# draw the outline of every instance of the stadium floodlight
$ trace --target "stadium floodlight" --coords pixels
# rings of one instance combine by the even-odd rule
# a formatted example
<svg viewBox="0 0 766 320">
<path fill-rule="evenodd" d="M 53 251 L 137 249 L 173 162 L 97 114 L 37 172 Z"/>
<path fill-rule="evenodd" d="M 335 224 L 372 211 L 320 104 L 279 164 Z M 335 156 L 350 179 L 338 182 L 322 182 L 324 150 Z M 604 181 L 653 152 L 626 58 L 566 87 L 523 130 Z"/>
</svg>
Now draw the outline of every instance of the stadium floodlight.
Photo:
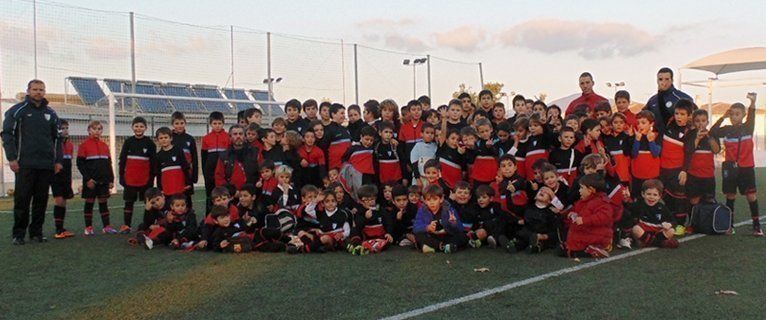
<svg viewBox="0 0 766 320">
<path fill-rule="evenodd" d="M 263 84 L 274 83 L 279 83 L 284 79 L 281 77 L 277 77 L 279 78 L 267 78 L 263 79 Z"/>
<path fill-rule="evenodd" d="M 612 82 L 606 82 L 606 86 L 610 88 L 613 88 L 615 92 L 621 87 L 623 87 L 626 85 L 624 81 L 616 81 Z"/>
<path fill-rule="evenodd" d="M 419 65 L 425 64 L 428 60 L 428 58 L 417 58 L 413 59 L 404 59 L 403 61 L 403 65 L 408 66 L 412 66 L 413 70 L 413 100 L 416 99 L 417 95 L 416 86 L 416 67 Z"/>
</svg>

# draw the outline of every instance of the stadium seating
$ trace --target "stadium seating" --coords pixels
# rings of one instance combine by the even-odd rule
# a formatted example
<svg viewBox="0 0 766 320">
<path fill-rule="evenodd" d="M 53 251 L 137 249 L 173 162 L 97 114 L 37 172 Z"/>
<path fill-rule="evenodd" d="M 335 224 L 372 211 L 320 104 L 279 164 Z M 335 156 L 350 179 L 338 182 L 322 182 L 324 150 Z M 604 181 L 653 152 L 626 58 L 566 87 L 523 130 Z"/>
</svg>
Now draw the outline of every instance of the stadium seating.
<svg viewBox="0 0 766 320">
<path fill-rule="evenodd" d="M 259 104 L 261 107 L 261 109 L 265 115 L 271 115 L 275 117 L 281 116 L 285 116 L 285 113 L 279 104 Z M 268 91 L 260 90 L 249 90 L 255 100 L 260 101 L 276 101 L 271 97 L 269 96 Z"/>
<path fill-rule="evenodd" d="M 159 84 L 159 93 L 167 96 L 188 97 L 193 97 L 190 86 L 189 84 L 175 83 L 168 83 L 164 84 Z M 175 110 L 184 112 L 199 113 L 203 113 L 207 110 L 197 101 L 173 99 L 170 99 L 170 103 L 174 106 Z"/>
<path fill-rule="evenodd" d="M 192 88 L 194 95 L 201 98 L 207 98 L 226 99 L 218 90 L 217 86 L 205 85 L 194 85 Z M 232 109 L 229 104 L 224 102 L 208 101 L 203 101 L 202 103 L 208 111 L 219 111 L 225 113 L 231 113 Z"/>
<path fill-rule="evenodd" d="M 224 94 L 228 99 L 245 100 L 251 100 L 247 95 L 244 89 L 224 88 L 222 90 Z M 236 111 L 240 111 L 255 107 L 255 104 L 243 103 L 235 103 L 235 107 Z"/>
<path fill-rule="evenodd" d="M 96 78 L 72 77 L 68 77 L 69 81 L 72 85 L 85 105 L 92 105 L 103 104 L 105 100 L 106 96 L 104 92 L 98 83 Z"/>
</svg>

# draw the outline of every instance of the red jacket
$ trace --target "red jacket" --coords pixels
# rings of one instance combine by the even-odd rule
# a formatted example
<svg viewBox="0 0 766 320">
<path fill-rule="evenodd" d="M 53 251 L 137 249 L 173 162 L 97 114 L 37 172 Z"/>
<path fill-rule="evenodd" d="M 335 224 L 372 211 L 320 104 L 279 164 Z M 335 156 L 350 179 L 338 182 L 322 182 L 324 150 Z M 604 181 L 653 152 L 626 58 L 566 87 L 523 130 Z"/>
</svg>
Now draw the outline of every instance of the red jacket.
<svg viewBox="0 0 766 320">
<path fill-rule="evenodd" d="M 601 102 L 608 102 L 607 99 L 593 92 L 588 94 L 583 94 L 579 97 L 571 102 L 565 111 L 565 115 L 567 116 L 573 113 L 576 106 L 582 104 L 586 104 L 589 106 L 588 110 L 593 111 L 597 104 Z"/>
<path fill-rule="evenodd" d="M 585 250 L 588 245 L 596 245 L 606 249 L 611 248 L 612 241 L 614 232 L 613 227 L 614 218 L 618 212 L 621 214 L 621 208 L 610 201 L 606 194 L 602 192 L 598 192 L 587 199 L 582 199 L 576 202 L 571 212 L 576 214 L 583 219 L 583 225 L 576 225 L 569 220 L 569 230 L 566 241 L 566 249 L 572 251 L 580 251 Z"/>
</svg>

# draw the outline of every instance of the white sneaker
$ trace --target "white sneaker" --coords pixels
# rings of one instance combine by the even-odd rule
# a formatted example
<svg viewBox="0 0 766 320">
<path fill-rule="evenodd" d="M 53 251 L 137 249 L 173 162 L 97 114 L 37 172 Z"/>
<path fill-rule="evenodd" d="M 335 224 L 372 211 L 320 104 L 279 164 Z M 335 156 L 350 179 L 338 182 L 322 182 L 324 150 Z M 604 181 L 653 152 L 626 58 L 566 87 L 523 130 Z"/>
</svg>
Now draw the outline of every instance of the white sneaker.
<svg viewBox="0 0 766 320">
<path fill-rule="evenodd" d="M 632 249 L 632 242 L 630 238 L 623 238 L 619 240 L 617 246 L 619 248 Z"/>
<path fill-rule="evenodd" d="M 399 246 L 402 247 L 408 247 L 413 245 L 413 244 L 409 239 L 405 238 L 399 242 Z"/>
</svg>

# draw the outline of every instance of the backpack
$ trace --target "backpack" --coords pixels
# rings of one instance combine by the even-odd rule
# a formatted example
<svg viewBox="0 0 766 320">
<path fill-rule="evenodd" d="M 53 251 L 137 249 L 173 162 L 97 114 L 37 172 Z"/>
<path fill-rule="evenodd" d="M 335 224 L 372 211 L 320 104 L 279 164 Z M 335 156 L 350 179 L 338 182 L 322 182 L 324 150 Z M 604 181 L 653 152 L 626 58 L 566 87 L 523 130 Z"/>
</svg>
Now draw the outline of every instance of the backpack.
<svg viewBox="0 0 766 320">
<path fill-rule="evenodd" d="M 287 232 L 292 231 L 296 224 L 296 220 L 293 214 L 289 210 L 285 209 L 279 209 L 278 211 L 272 214 L 267 214 L 265 217 L 265 228 L 273 230 L 278 230 L 283 233 Z"/>
<path fill-rule="evenodd" d="M 733 212 L 726 206 L 713 200 L 700 202 L 692 208 L 689 224 L 696 233 L 709 234 L 724 234 L 732 228 Z"/>
</svg>

